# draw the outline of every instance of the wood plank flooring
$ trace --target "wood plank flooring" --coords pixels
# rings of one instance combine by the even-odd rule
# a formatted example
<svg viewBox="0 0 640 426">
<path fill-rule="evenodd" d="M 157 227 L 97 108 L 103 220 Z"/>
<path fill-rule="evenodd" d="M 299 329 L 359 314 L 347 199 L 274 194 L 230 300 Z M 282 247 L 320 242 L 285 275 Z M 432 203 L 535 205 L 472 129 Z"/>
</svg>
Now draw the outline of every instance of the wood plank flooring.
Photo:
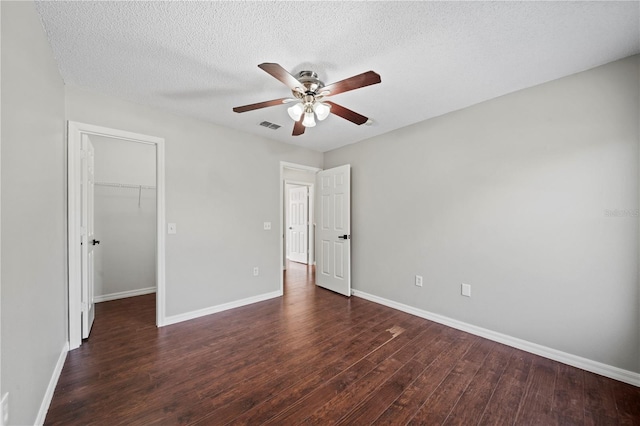
<svg viewBox="0 0 640 426">
<path fill-rule="evenodd" d="M 349 299 L 314 286 L 313 270 L 292 262 L 285 275 L 285 296 L 159 329 L 155 327 L 155 296 L 149 295 L 96 304 L 96 319 L 90 339 L 78 349 L 69 353 L 46 419 L 46 425 L 153 425 L 328 424 L 549 425 L 640 425 L 640 389 L 549 360 L 354 297 Z"/>
</svg>

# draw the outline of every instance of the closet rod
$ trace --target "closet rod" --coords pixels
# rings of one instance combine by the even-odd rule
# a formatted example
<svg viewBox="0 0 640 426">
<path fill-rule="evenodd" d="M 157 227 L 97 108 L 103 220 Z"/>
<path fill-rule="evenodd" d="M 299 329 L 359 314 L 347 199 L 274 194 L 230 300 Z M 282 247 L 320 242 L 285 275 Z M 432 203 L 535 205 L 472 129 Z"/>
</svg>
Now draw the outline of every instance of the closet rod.
<svg viewBox="0 0 640 426">
<path fill-rule="evenodd" d="M 94 182 L 94 185 L 102 186 L 115 187 L 125 188 L 146 189 L 156 189 L 156 186 L 145 185 L 131 184 L 118 183 L 106 182 Z"/>
</svg>

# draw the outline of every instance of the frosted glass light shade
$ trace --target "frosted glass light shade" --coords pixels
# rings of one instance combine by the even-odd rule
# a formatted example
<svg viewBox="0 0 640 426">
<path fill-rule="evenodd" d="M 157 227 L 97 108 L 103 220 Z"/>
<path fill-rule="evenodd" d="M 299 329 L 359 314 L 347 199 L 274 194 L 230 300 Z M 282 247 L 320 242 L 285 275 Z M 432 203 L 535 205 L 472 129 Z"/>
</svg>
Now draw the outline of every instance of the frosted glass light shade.
<svg viewBox="0 0 640 426">
<path fill-rule="evenodd" d="M 304 127 L 314 127 L 316 124 L 313 111 L 309 111 L 311 112 L 306 112 L 302 123 Z"/>
<path fill-rule="evenodd" d="M 325 104 L 320 102 L 316 102 L 313 107 L 319 121 L 320 120 L 321 121 L 327 118 L 330 112 L 330 105 Z"/>
<path fill-rule="evenodd" d="M 299 121 L 304 111 L 304 109 L 302 103 L 297 103 L 287 109 L 287 111 L 290 117 L 295 121 Z"/>
</svg>

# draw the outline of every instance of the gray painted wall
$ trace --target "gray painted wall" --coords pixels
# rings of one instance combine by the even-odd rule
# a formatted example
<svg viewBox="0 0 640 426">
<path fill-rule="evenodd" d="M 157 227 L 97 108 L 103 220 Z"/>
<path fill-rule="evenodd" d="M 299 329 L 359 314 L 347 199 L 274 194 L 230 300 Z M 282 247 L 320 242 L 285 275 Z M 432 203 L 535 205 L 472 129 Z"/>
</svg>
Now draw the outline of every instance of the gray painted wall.
<svg viewBox="0 0 640 426">
<path fill-rule="evenodd" d="M 62 81 L 38 16 L 32 3 L 2 1 L 0 5 L 2 9 L 1 83 L 2 125 L 1 204 L 2 208 L 1 311 L 1 392 L 9 392 L 9 424 L 34 424 L 56 363 L 67 340 L 66 284 L 66 200 L 64 122 L 64 90 Z"/>
<path fill-rule="evenodd" d="M 638 259 L 639 60 L 636 56 L 518 92 L 324 154 L 325 169 L 347 163 L 352 164 L 352 276 L 355 289 L 552 348 L 640 373 Z M 461 297 L 461 282 L 472 285 L 472 298 Z M 424 276 L 424 288 L 414 286 L 415 274 Z"/>
<path fill-rule="evenodd" d="M 306 183 L 315 184 L 315 173 L 313 172 L 284 168 L 283 173 L 283 179 L 296 182 L 302 183 Z"/>
<path fill-rule="evenodd" d="M 95 265 L 94 282 L 94 296 L 107 296 L 125 292 L 156 287 L 156 189 L 123 188 L 95 185 L 95 236 L 102 243 L 94 248 Z M 95 152 L 95 182 L 101 182 L 151 186 L 156 186 L 156 145 L 138 143 L 110 138 L 91 136 Z"/>
<path fill-rule="evenodd" d="M 176 116 L 159 110 L 96 94 L 72 87 L 66 87 L 67 119 L 161 137 L 166 140 L 166 221 L 177 223 L 177 234 L 166 237 L 166 312 L 168 316 L 181 314 L 279 290 L 281 269 L 279 258 L 280 243 L 279 222 L 280 161 L 322 167 L 323 153 L 272 141 L 200 121 Z M 272 231 L 263 231 L 264 221 L 272 222 Z M 254 265 L 260 267 L 260 276 L 254 277 L 252 273 Z"/>
</svg>

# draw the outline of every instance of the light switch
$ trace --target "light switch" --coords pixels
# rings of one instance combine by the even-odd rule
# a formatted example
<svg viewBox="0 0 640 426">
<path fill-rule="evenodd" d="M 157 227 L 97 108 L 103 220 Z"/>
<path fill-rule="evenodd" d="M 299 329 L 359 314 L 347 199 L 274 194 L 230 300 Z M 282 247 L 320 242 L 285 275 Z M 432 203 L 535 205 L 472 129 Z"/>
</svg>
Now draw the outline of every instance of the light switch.
<svg viewBox="0 0 640 426">
<path fill-rule="evenodd" d="M 168 234 L 176 234 L 176 223 L 168 223 Z"/>
<path fill-rule="evenodd" d="M 464 296 L 471 297 L 471 285 L 463 283 L 462 282 L 461 289 L 461 294 Z"/>
<path fill-rule="evenodd" d="M 271 222 L 264 222 L 264 230 L 271 230 Z"/>
</svg>

